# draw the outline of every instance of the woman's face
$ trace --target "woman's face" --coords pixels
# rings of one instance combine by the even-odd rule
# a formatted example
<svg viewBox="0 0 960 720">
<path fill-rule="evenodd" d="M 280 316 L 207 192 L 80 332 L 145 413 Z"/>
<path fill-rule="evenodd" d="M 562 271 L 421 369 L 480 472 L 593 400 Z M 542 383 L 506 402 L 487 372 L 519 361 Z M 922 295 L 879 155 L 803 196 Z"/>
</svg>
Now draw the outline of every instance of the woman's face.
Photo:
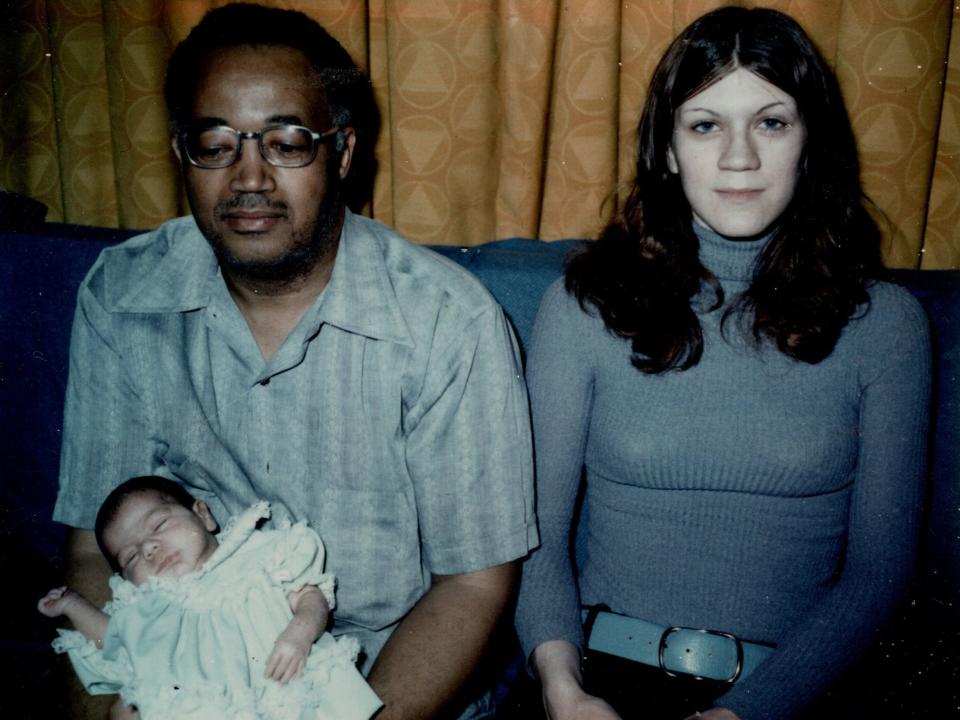
<svg viewBox="0 0 960 720">
<path fill-rule="evenodd" d="M 748 70 L 739 68 L 687 100 L 676 111 L 671 145 L 667 154 L 670 171 L 679 174 L 684 193 L 692 209 L 694 222 L 725 236 L 739 238 L 755 236 L 764 232 L 778 219 L 793 197 L 806 130 L 792 96 Z"/>
</svg>

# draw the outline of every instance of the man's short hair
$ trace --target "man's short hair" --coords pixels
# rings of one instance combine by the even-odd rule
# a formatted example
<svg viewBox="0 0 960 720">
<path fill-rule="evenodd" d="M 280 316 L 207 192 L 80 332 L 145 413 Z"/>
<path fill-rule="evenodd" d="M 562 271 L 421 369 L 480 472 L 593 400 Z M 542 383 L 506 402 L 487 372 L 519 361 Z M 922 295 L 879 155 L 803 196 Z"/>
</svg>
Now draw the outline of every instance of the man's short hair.
<svg viewBox="0 0 960 720">
<path fill-rule="evenodd" d="M 312 67 L 329 109 L 333 126 L 354 128 L 356 140 L 349 181 L 343 189 L 352 208 L 363 204 L 368 197 L 376 167 L 373 151 L 380 124 L 380 117 L 369 79 L 339 42 L 315 21 L 301 12 L 246 3 L 234 3 L 209 11 L 174 50 L 168 65 L 164 93 L 174 136 L 184 130 L 189 123 L 200 77 L 208 57 L 219 50 L 247 46 L 265 46 L 288 47 L 303 54 Z M 337 134 L 337 151 L 343 150 L 343 135 Z"/>
</svg>

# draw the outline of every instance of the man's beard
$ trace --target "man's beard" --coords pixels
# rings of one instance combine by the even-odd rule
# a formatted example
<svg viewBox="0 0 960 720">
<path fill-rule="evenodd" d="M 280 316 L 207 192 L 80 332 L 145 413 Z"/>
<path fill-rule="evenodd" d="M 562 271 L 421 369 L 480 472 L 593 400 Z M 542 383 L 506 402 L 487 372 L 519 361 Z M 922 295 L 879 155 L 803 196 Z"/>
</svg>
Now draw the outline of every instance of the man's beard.
<svg viewBox="0 0 960 720">
<path fill-rule="evenodd" d="M 320 205 L 316 222 L 312 227 L 292 234 L 290 246 L 282 256 L 271 259 L 248 259 L 240 258 L 230 252 L 221 234 L 208 229 L 205 233 L 219 263 L 233 278 L 261 285 L 285 286 L 305 277 L 325 258 L 335 250 L 339 241 L 339 225 L 341 221 L 344 205 L 338 183 L 329 186 Z M 215 207 L 215 214 L 222 216 L 224 212 L 234 209 L 270 209 L 287 211 L 286 203 L 273 201 L 259 193 L 245 193 Z"/>
</svg>

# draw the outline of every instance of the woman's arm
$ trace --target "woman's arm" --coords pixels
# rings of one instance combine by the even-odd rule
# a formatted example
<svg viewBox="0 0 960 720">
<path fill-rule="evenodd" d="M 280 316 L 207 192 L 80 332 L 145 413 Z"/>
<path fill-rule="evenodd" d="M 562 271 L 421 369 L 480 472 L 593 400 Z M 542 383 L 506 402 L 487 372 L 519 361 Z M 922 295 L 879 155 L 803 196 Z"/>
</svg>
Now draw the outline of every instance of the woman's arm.
<svg viewBox="0 0 960 720">
<path fill-rule="evenodd" d="M 929 420 L 930 356 L 927 320 L 920 306 L 901 289 L 878 285 L 869 312 L 853 339 L 861 380 L 859 427 L 851 429 L 859 436 L 857 468 L 850 501 L 845 560 L 841 575 L 829 593 L 798 622 L 773 655 L 717 702 L 747 720 L 772 717 L 789 718 L 822 693 L 878 641 L 881 632 L 904 595 L 912 575 L 918 539 L 926 450 L 926 433 Z M 837 432 L 852 432 L 847 428 L 837 428 Z"/>
<path fill-rule="evenodd" d="M 517 613 L 517 626 L 522 644 L 543 684 L 545 706 L 551 717 L 616 717 L 605 703 L 596 714 L 578 711 L 579 706 L 600 703 L 582 692 L 579 663 L 582 634 L 579 597 L 570 549 L 575 506 L 580 486 L 593 393 L 592 334 L 598 331 L 596 322 L 585 314 L 559 281 L 548 290 L 539 311 L 528 356 L 527 377 L 533 423 L 537 479 L 537 508 L 541 545 L 524 564 Z M 558 714 L 562 708 L 571 714 Z"/>
<path fill-rule="evenodd" d="M 287 595 L 293 617 L 276 641 L 266 664 L 265 676 L 283 684 L 302 675 L 307 657 L 314 642 L 320 637 L 328 622 L 330 610 L 325 597 L 317 586 L 308 585 Z"/>
<path fill-rule="evenodd" d="M 109 616 L 97 608 L 81 594 L 65 586 L 61 586 L 50 590 L 38 603 L 37 608 L 44 615 L 51 618 L 66 616 L 77 631 L 89 640 L 93 641 L 98 647 L 102 646 L 103 640 L 109 620 Z"/>
</svg>

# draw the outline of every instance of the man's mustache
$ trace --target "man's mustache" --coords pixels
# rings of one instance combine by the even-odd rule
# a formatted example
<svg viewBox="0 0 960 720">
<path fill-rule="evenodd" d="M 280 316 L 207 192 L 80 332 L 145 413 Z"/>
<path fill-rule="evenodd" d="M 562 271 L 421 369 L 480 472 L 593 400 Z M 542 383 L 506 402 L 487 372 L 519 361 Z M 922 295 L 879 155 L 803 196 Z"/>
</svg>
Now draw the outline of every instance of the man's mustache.
<svg viewBox="0 0 960 720">
<path fill-rule="evenodd" d="M 251 210 L 268 209 L 282 211 L 286 211 L 287 207 L 286 203 L 280 201 L 272 200 L 260 193 L 245 193 L 239 194 L 227 201 L 222 202 L 217 205 L 217 209 L 220 214 L 234 210 Z"/>
</svg>

